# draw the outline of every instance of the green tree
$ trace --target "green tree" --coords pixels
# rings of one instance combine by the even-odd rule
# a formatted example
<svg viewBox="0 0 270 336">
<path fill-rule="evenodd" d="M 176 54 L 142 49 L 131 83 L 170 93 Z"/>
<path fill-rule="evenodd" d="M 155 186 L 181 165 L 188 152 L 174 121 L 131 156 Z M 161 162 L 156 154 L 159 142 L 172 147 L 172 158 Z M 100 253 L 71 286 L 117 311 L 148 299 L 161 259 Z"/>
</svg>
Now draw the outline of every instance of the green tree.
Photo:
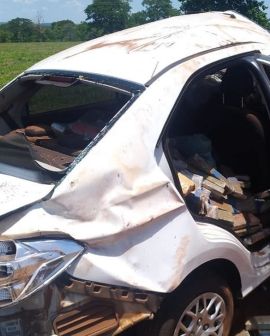
<svg viewBox="0 0 270 336">
<path fill-rule="evenodd" d="M 148 22 L 154 21 L 166 18 L 173 16 L 179 15 L 179 11 L 173 7 L 171 0 L 143 0 L 142 4 L 145 8 L 145 14 Z"/>
<path fill-rule="evenodd" d="M 128 0 L 113 0 L 115 1 L 107 0 L 94 0 L 92 4 L 88 5 L 85 11 L 87 17 L 86 21 L 90 22 L 89 23 L 89 30 L 95 31 L 97 37 L 99 36 L 117 31 L 124 29 L 128 26 L 129 16 L 131 8 Z"/>
<path fill-rule="evenodd" d="M 89 40 L 91 37 L 91 33 L 90 35 L 88 24 L 86 22 L 82 22 L 76 26 L 76 28 L 78 40 L 83 41 Z"/>
<path fill-rule="evenodd" d="M 5 24 L 1 24 L 0 27 L 0 43 L 9 42 L 11 39 L 11 35 L 7 29 L 7 25 Z"/>
<path fill-rule="evenodd" d="M 10 38 L 12 42 L 28 42 L 33 40 L 33 36 L 35 32 L 35 26 L 33 22 L 31 20 L 23 18 L 16 18 L 8 22 L 6 27 L 10 34 Z"/>
<path fill-rule="evenodd" d="M 73 21 L 69 20 L 60 20 L 62 21 L 53 22 L 51 26 L 51 31 L 53 39 L 53 40 L 60 41 L 74 41 L 78 40 L 76 24 Z"/>
<path fill-rule="evenodd" d="M 133 13 L 129 16 L 129 20 L 128 25 L 130 27 L 132 27 L 144 24 L 148 22 L 147 19 L 147 15 L 145 11 L 141 11 Z"/>
<path fill-rule="evenodd" d="M 219 11 L 232 10 L 236 11 L 253 20 L 265 27 L 268 28 L 270 27 L 266 12 L 267 7 L 263 1 L 251 0 L 199 0 L 201 1 L 195 0 L 178 0 L 180 3 L 180 8 L 182 12 L 187 13 L 191 13 L 211 11 Z"/>
</svg>

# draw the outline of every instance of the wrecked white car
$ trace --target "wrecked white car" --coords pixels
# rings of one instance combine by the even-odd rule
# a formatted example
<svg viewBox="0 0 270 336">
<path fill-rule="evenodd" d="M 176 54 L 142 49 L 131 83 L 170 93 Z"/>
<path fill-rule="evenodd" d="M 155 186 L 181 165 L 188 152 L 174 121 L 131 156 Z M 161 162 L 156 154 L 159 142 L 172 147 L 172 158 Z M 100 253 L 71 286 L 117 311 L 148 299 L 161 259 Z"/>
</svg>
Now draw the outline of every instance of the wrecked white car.
<svg viewBox="0 0 270 336">
<path fill-rule="evenodd" d="M 46 335 L 118 335 L 136 325 L 138 335 L 156 336 L 205 335 L 228 335 L 232 323 L 234 298 L 247 295 L 270 275 L 270 119 L 270 34 L 256 24 L 233 12 L 224 12 L 175 17 L 106 36 L 77 46 L 44 60 L 26 71 L 0 91 L 0 233 L 0 333 L 7 336 Z"/>
</svg>

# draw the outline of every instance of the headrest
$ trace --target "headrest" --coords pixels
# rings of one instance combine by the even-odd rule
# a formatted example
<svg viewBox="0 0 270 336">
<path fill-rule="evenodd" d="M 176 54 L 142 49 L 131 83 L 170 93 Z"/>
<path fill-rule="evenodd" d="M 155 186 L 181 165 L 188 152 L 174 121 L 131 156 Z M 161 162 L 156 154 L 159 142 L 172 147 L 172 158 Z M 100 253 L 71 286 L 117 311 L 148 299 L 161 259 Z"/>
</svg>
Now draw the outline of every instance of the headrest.
<svg viewBox="0 0 270 336">
<path fill-rule="evenodd" d="M 227 70 L 222 79 L 221 90 L 224 95 L 225 95 L 226 99 L 229 99 L 235 97 L 245 97 L 251 94 L 254 90 L 253 79 L 251 75 L 247 69 L 245 67 L 241 66 L 234 66 L 232 67 L 227 69 Z"/>
</svg>

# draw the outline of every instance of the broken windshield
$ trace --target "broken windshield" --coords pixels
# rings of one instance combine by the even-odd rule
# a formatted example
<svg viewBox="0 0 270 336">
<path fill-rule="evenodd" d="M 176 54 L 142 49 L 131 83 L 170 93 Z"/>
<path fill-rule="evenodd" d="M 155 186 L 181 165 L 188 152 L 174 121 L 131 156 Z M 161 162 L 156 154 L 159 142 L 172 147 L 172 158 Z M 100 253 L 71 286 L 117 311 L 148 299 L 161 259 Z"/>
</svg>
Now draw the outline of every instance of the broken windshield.
<svg viewBox="0 0 270 336">
<path fill-rule="evenodd" d="M 0 133 L 1 131 L 1 121 L 4 126 L 0 138 L 1 165 L 0 172 L 6 174 L 13 174 L 17 177 L 24 178 L 43 183 L 51 183 L 60 179 L 73 161 L 83 150 L 110 122 L 117 113 L 132 97 L 132 93 L 101 83 L 95 83 L 82 77 L 40 76 L 28 75 L 16 84 L 23 87 L 23 94 L 18 95 L 9 108 L 1 113 L 0 122 Z M 10 170 L 10 166 L 17 168 Z M 15 89 L 10 86 L 10 90 Z"/>
</svg>

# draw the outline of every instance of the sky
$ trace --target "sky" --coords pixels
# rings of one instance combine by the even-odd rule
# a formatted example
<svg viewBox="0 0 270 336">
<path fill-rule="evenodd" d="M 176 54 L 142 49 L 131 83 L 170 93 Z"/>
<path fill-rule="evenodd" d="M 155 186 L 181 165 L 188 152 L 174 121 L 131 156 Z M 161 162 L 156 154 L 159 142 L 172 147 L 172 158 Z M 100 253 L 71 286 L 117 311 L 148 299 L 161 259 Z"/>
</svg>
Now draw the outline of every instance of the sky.
<svg viewBox="0 0 270 336">
<path fill-rule="evenodd" d="M 84 13 L 84 9 L 93 1 L 89 0 L 0 0 L 0 22 L 5 22 L 17 17 L 28 18 L 36 22 L 38 18 L 47 23 L 61 20 L 65 19 L 69 19 L 77 23 L 83 21 L 87 18 Z M 139 11 L 141 8 L 141 4 L 142 0 L 130 0 L 134 11 Z M 268 15 L 270 19 L 270 0 L 265 0 L 265 4 L 269 7 L 268 11 Z M 176 0 L 171 0 L 175 6 L 179 6 L 179 2 Z"/>
<path fill-rule="evenodd" d="M 85 20 L 86 16 L 84 13 L 84 9 L 93 1 L 89 0 L 0 0 L 0 22 L 5 22 L 17 17 L 28 18 L 36 22 L 38 17 L 42 17 L 43 22 L 47 23 L 61 20 L 65 19 L 69 19 L 77 23 Z M 131 0 L 133 11 L 138 11 L 142 9 L 141 4 L 142 0 Z M 173 4 L 179 7 L 179 2 L 176 0 L 172 0 Z"/>
</svg>

